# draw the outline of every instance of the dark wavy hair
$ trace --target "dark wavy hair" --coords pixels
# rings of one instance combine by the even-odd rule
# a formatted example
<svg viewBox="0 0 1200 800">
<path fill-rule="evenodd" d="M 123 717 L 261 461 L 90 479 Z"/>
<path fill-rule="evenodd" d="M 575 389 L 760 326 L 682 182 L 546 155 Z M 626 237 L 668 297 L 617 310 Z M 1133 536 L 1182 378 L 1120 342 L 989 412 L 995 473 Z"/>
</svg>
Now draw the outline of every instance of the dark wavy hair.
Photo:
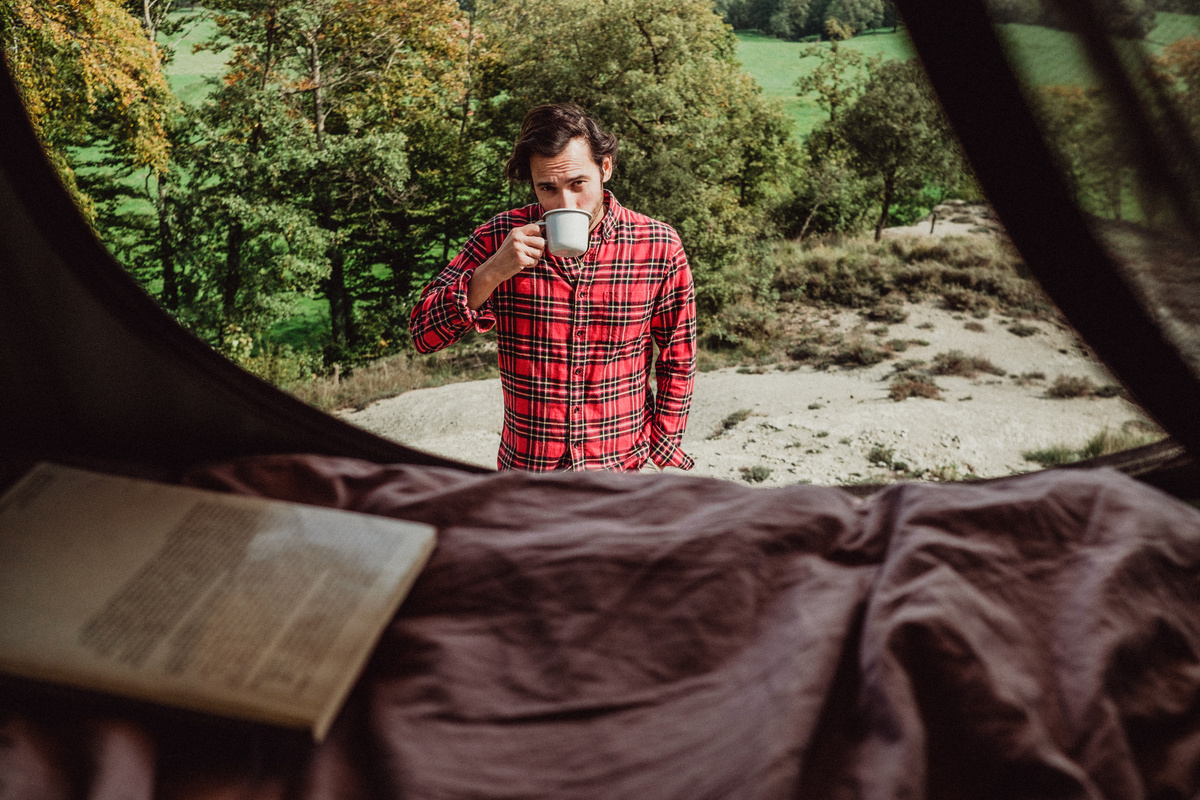
<svg viewBox="0 0 1200 800">
<path fill-rule="evenodd" d="M 569 103 L 538 106 L 529 111 L 523 121 L 519 138 L 506 165 L 506 175 L 514 183 L 531 182 L 530 158 L 535 154 L 545 157 L 553 157 L 562 153 L 572 139 L 582 137 L 588 141 L 593 161 L 600 167 L 605 156 L 610 156 L 615 164 L 619 143 L 617 137 L 605 131 L 579 105 Z"/>
</svg>

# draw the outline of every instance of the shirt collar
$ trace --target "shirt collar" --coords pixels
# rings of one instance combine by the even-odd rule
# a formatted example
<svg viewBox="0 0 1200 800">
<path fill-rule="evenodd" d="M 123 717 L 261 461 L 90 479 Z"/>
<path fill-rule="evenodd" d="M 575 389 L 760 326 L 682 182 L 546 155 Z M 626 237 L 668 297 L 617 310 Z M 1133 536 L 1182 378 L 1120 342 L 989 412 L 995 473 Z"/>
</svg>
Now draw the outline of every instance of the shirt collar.
<svg viewBox="0 0 1200 800">
<path fill-rule="evenodd" d="M 623 208 L 612 193 L 605 188 L 604 193 L 605 213 L 600 226 L 598 227 L 602 241 L 606 241 L 612 237 L 616 230 L 618 216 L 623 214 Z"/>
</svg>

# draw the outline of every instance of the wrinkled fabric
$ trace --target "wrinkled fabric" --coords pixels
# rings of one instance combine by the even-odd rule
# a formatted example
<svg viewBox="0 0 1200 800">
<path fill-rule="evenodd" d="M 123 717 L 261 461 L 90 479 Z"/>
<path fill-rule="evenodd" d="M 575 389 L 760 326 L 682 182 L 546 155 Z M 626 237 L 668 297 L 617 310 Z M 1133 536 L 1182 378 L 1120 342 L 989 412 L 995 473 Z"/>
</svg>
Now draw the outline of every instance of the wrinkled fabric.
<svg viewBox="0 0 1200 800">
<path fill-rule="evenodd" d="M 222 464 L 188 476 L 193 485 L 424 521 L 439 527 L 436 552 L 390 626 L 327 739 L 317 747 L 280 732 L 134 708 L 4 697 L 0 747 L 0 797 L 607 798 L 1124 798 L 1193 796 L 1200 788 L 1200 512 L 1115 472 L 1054 471 L 974 485 L 904 484 L 860 501 L 837 489 L 802 486 L 763 489 L 703 478 L 595 473 L 469 475 L 457 471 L 303 456 L 275 456 Z"/>
</svg>

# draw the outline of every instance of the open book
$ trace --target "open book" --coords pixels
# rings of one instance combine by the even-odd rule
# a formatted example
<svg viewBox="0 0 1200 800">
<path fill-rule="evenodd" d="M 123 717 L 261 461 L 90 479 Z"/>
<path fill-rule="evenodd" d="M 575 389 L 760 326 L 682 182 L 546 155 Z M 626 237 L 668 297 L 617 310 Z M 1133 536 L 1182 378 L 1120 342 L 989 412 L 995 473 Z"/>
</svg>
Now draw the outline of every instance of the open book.
<svg viewBox="0 0 1200 800">
<path fill-rule="evenodd" d="M 435 529 L 422 524 L 289 503 L 229 495 L 40 464 L 0 497 L 0 672 L 220 715 L 310 730 L 316 740 L 323 738 L 379 637 L 433 550 Z"/>
</svg>

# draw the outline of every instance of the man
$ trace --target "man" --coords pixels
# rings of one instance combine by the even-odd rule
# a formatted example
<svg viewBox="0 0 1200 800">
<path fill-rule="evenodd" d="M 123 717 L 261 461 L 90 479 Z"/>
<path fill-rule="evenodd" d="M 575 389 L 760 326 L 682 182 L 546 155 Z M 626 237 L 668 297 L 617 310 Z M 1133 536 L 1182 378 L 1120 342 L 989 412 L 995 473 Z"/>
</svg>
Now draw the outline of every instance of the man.
<svg viewBox="0 0 1200 800">
<path fill-rule="evenodd" d="M 695 305 L 691 271 L 677 234 L 668 225 L 624 208 L 604 186 L 612 174 L 619 143 L 575 104 L 540 106 L 528 112 L 505 171 L 511 181 L 531 184 L 539 203 L 501 213 L 476 230 L 448 266 L 427 286 L 412 314 L 409 330 L 420 352 L 433 352 L 460 339 L 467 331 L 496 329 L 504 404 L 504 422 L 498 459 L 500 469 L 587 469 L 640 470 L 648 461 L 659 467 L 693 468 L 693 460 L 679 448 L 690 404 L 695 364 Z M 588 250 L 576 258 L 558 258 L 547 253 L 539 222 L 544 212 L 564 207 L 591 213 Z M 655 365 L 657 393 L 650 388 L 652 349 L 660 348 Z"/>
</svg>

